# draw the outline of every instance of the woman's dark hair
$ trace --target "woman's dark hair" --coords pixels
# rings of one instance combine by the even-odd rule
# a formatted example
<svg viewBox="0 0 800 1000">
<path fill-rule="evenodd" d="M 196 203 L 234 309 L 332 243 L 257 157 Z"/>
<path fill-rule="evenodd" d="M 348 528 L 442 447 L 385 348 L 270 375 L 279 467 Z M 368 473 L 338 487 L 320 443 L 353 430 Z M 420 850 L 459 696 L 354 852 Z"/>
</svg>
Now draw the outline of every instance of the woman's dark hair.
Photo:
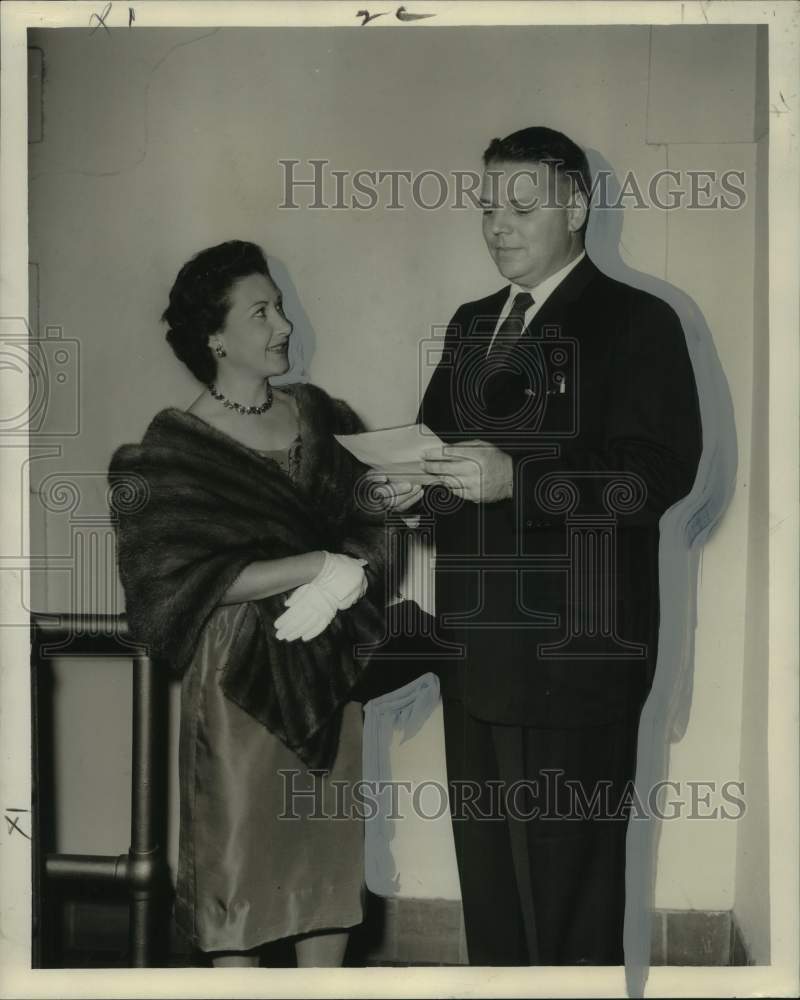
<svg viewBox="0 0 800 1000">
<path fill-rule="evenodd" d="M 492 162 L 502 161 L 518 163 L 547 163 L 559 176 L 570 180 L 585 198 L 587 207 L 587 217 L 579 232 L 584 233 L 588 222 L 588 209 L 591 198 L 591 176 L 588 160 L 583 150 L 563 133 L 543 126 L 525 128 L 502 138 L 493 139 L 483 154 L 483 162 L 486 167 Z"/>
<path fill-rule="evenodd" d="M 185 363 L 198 380 L 206 384 L 215 380 L 217 368 L 216 359 L 207 339 L 224 325 L 230 305 L 229 293 L 236 281 L 252 274 L 269 275 L 266 258 L 260 247 L 253 243 L 234 240 L 200 251 L 182 267 L 170 291 L 169 304 L 160 318 L 170 326 L 165 337 L 178 358 Z"/>
</svg>

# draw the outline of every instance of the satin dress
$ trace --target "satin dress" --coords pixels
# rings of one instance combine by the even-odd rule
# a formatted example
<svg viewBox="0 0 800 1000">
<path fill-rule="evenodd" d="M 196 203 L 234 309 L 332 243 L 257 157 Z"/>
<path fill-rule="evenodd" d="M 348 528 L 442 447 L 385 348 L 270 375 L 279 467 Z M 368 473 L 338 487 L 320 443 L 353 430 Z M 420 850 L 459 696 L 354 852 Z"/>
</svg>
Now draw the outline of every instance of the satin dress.
<svg viewBox="0 0 800 1000">
<path fill-rule="evenodd" d="M 347 803 L 351 797 L 344 792 L 361 779 L 362 712 L 360 703 L 350 702 L 344 706 L 339 748 L 333 768 L 324 776 L 311 774 L 297 756 L 256 720 L 224 696 L 218 681 L 245 604 L 217 606 L 205 627 L 194 658 L 182 682 L 179 763 L 181 796 L 178 875 L 176 893 L 176 922 L 181 931 L 202 951 L 247 951 L 274 940 L 317 930 L 352 927 L 363 920 L 364 892 L 364 822 Z M 296 467 L 298 442 L 282 452 L 261 452 L 265 460 L 278 462 L 290 476 Z"/>
</svg>

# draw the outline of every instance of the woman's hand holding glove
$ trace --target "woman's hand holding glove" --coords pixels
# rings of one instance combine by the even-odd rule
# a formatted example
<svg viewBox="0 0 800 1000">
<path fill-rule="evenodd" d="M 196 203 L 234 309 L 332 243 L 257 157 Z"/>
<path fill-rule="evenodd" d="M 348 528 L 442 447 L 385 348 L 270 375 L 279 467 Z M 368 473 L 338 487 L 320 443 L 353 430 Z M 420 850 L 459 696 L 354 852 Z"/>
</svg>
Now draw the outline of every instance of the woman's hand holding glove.
<svg viewBox="0 0 800 1000">
<path fill-rule="evenodd" d="M 347 609 L 363 596 L 367 588 L 367 581 L 363 567 L 367 564 L 365 560 L 352 558 L 344 555 L 325 552 L 323 567 L 311 582 L 295 589 L 286 600 L 287 610 L 275 620 L 276 633 L 278 640 L 293 641 L 299 638 L 307 642 L 314 638 L 327 628 L 339 610 Z"/>
</svg>

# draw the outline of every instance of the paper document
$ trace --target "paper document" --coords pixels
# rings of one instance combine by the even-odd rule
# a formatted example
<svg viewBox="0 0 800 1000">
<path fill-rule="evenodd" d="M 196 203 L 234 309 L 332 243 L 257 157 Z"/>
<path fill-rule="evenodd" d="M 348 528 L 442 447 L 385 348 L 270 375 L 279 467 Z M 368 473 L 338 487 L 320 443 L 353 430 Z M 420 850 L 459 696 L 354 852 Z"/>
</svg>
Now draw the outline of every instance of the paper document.
<svg viewBox="0 0 800 1000">
<path fill-rule="evenodd" d="M 422 423 L 400 427 L 349 435 L 334 435 L 337 441 L 357 459 L 367 465 L 390 476 L 410 476 L 423 474 L 422 463 L 422 455 L 427 449 L 443 447 L 443 442 Z"/>
</svg>

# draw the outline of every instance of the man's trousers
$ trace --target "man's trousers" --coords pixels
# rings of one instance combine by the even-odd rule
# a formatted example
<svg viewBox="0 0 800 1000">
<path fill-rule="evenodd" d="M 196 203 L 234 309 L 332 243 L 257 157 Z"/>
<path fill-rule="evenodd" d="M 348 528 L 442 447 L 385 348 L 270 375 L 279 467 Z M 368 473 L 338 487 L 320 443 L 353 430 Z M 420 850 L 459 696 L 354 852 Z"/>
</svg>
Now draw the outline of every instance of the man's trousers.
<svg viewBox="0 0 800 1000">
<path fill-rule="evenodd" d="M 625 893 L 626 785 L 634 778 L 638 716 L 619 723 L 588 728 L 547 730 L 482 722 L 466 712 L 462 701 L 444 700 L 448 779 L 470 965 L 600 965 L 624 963 L 622 941 Z"/>
<path fill-rule="evenodd" d="M 441 651 L 430 637 L 433 623 L 415 605 L 390 608 L 393 638 L 370 669 L 354 695 L 363 701 L 397 688 L 430 669 L 439 676 L 443 697 L 448 781 L 470 963 L 474 965 L 622 964 L 626 824 L 623 798 L 634 776 L 639 707 L 622 723 L 571 729 L 544 729 L 482 722 L 465 711 L 463 699 L 463 660 L 436 657 Z M 399 634 L 398 621 L 412 621 L 405 634 Z M 595 807 L 605 818 L 587 818 Z"/>
</svg>

